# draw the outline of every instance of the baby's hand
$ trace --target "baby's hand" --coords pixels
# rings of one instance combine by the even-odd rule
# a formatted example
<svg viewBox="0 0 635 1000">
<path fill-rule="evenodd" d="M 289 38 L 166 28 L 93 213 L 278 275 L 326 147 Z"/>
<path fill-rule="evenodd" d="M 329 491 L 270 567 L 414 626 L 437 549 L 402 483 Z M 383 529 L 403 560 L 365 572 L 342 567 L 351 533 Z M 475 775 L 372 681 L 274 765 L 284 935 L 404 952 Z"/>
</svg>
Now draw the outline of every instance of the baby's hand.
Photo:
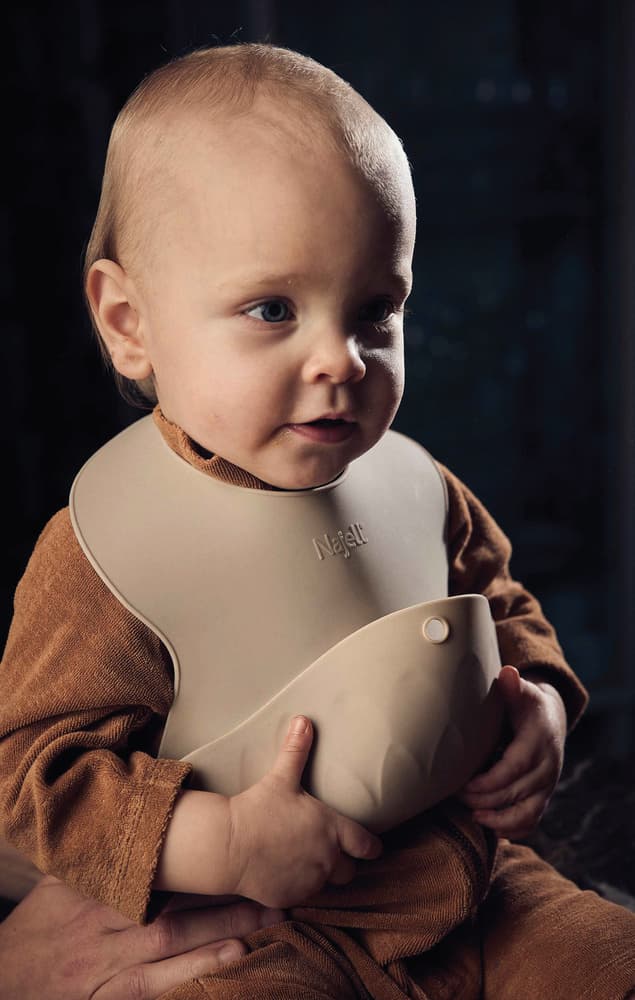
<svg viewBox="0 0 635 1000">
<path fill-rule="evenodd" d="M 326 883 L 345 884 L 353 878 L 355 871 L 354 858 L 373 859 L 381 853 L 381 841 L 357 823 L 339 814 L 306 792 L 300 784 L 311 746 L 313 735 L 311 722 L 300 716 L 292 720 L 286 739 L 273 767 L 257 784 L 230 799 L 231 830 L 230 855 L 236 858 L 238 877 L 235 892 L 268 906 L 286 908 L 303 902 Z"/>
<path fill-rule="evenodd" d="M 566 731 L 566 717 L 563 703 L 557 691 L 547 683 L 539 681 L 535 683 L 521 678 L 515 667 L 503 666 L 498 679 L 513 737 L 500 759 L 487 771 L 474 778 L 463 788 L 460 799 L 473 810 L 476 821 L 509 838 L 520 839 L 526 836 L 540 821 L 558 781 L 562 769 Z"/>
</svg>

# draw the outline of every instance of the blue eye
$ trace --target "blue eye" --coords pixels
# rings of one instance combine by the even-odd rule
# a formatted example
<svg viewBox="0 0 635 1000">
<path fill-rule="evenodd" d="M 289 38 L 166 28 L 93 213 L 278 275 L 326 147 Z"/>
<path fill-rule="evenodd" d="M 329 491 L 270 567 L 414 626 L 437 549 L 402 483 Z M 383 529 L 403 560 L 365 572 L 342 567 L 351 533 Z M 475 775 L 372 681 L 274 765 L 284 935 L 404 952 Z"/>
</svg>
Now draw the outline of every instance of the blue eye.
<svg viewBox="0 0 635 1000">
<path fill-rule="evenodd" d="M 283 300 L 277 299 L 272 299 L 252 307 L 246 311 L 246 315 L 252 316 L 268 323 L 281 323 L 291 318 L 291 312 L 288 306 Z M 260 315 L 253 315 L 258 313 Z"/>
<path fill-rule="evenodd" d="M 381 298 L 371 302 L 360 310 L 359 318 L 362 322 L 374 324 L 380 324 L 386 322 L 394 312 L 394 303 L 388 299 Z"/>
</svg>

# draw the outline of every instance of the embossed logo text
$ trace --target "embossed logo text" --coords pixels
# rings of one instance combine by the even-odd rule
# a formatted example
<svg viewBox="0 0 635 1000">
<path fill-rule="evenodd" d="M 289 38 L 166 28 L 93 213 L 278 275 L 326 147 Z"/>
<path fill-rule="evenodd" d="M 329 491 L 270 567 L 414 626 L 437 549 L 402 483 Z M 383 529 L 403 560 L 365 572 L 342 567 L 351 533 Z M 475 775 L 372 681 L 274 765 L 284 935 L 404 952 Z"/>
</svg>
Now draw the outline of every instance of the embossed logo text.
<svg viewBox="0 0 635 1000">
<path fill-rule="evenodd" d="M 320 539 L 316 537 L 312 539 L 315 550 L 319 559 L 324 560 L 326 556 L 343 555 L 345 559 L 350 558 L 351 550 L 367 543 L 368 541 L 363 532 L 362 525 L 358 522 L 350 524 L 346 529 L 337 531 L 335 535 L 329 535 L 326 531 Z"/>
</svg>

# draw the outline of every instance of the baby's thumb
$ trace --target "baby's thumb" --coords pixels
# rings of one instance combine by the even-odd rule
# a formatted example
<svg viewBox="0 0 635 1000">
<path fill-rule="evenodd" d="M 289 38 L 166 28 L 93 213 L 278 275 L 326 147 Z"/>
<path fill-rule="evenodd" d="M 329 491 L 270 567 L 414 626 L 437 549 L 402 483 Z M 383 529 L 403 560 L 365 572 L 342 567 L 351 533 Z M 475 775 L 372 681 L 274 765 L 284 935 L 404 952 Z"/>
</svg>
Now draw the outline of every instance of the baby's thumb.
<svg viewBox="0 0 635 1000">
<path fill-rule="evenodd" d="M 501 695 L 508 708 L 513 708 L 519 698 L 521 690 L 521 679 L 518 671 L 514 666 L 508 665 L 504 665 L 501 670 L 498 677 L 498 683 Z"/>
<path fill-rule="evenodd" d="M 291 785 L 299 786 L 312 744 L 313 730 L 310 720 L 303 716 L 296 716 L 291 720 L 287 734 L 273 766 L 272 772 L 288 781 Z"/>
</svg>

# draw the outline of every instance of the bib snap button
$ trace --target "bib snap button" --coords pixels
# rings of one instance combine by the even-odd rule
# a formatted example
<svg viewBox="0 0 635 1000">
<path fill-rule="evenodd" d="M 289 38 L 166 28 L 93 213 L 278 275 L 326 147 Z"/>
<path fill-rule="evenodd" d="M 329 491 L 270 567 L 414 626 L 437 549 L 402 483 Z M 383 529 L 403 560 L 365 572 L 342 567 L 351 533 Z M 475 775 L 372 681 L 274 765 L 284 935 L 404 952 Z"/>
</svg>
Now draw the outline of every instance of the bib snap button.
<svg viewBox="0 0 635 1000">
<path fill-rule="evenodd" d="M 425 620 L 422 626 L 422 631 L 425 638 L 432 643 L 438 644 L 444 642 L 448 638 L 450 631 L 450 626 L 446 619 L 440 617 L 432 616 Z"/>
</svg>

